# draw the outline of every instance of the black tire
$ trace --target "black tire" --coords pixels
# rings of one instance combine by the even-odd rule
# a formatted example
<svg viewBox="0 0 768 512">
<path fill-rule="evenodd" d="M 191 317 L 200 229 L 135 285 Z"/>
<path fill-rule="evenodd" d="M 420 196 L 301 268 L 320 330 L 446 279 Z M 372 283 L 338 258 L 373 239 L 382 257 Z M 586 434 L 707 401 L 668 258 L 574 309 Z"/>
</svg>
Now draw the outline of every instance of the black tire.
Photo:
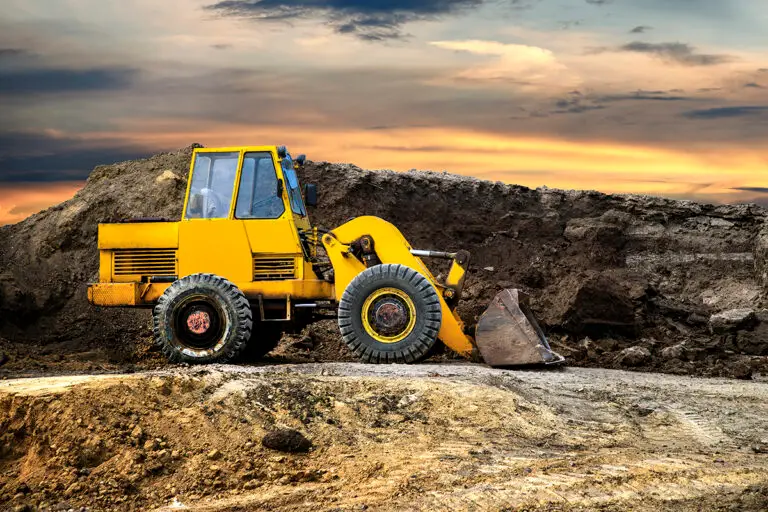
<svg viewBox="0 0 768 512">
<path fill-rule="evenodd" d="M 345 345 L 362 361 L 370 363 L 413 363 L 427 357 L 436 343 L 441 323 L 442 310 L 438 295 L 432 284 L 421 274 L 414 270 L 399 264 L 382 264 L 366 269 L 353 279 L 343 293 L 338 310 L 338 323 Z M 411 315 L 395 306 L 398 314 L 406 317 L 397 316 L 394 328 L 390 325 L 378 326 L 382 329 L 395 329 L 400 336 L 407 332 L 404 338 L 393 342 L 383 342 L 373 337 L 364 325 L 363 316 L 363 309 L 369 297 L 388 288 L 401 291 L 409 298 L 415 311 L 415 322 L 409 332 L 408 326 L 401 328 L 402 323 L 410 325 Z M 373 325 L 379 313 L 368 311 L 370 328 L 376 330 Z M 399 300 L 395 295 L 385 296 L 380 300 L 385 301 Z"/>
<path fill-rule="evenodd" d="M 242 292 L 231 282 L 221 277 L 211 274 L 200 273 L 187 276 L 172 283 L 158 301 L 154 309 L 154 333 L 155 341 L 170 362 L 201 363 L 230 362 L 241 354 L 251 336 L 252 324 L 252 312 L 248 301 Z"/>
</svg>

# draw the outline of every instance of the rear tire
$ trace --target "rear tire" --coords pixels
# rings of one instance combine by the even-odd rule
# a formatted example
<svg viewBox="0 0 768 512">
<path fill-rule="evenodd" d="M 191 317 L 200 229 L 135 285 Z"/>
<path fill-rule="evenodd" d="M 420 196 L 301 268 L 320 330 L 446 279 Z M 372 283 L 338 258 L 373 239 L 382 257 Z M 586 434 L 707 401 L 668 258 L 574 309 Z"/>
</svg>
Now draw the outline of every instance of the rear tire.
<svg viewBox="0 0 768 512">
<path fill-rule="evenodd" d="M 441 323 L 442 308 L 435 288 L 421 273 L 399 264 L 382 264 L 366 269 L 353 279 L 343 293 L 338 310 L 338 324 L 345 344 L 356 357 L 367 363 L 413 363 L 427 357 L 436 343 Z"/>
<path fill-rule="evenodd" d="M 187 276 L 172 283 L 158 301 L 154 309 L 154 335 L 156 343 L 170 362 L 201 363 L 230 362 L 241 354 L 251 336 L 252 324 L 252 314 L 249 303 L 243 293 L 231 282 L 219 276 L 211 274 L 200 273 Z"/>
</svg>

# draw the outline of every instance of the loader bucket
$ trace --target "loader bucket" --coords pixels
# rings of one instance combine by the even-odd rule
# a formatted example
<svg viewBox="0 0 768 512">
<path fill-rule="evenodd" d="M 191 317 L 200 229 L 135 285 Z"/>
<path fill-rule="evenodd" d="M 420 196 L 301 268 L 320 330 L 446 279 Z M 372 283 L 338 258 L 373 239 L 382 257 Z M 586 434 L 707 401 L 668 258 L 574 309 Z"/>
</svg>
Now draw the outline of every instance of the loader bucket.
<svg viewBox="0 0 768 512">
<path fill-rule="evenodd" d="M 493 367 L 545 364 L 556 364 L 564 362 L 564 357 L 551 350 L 546 337 L 528 306 L 528 297 L 517 289 L 503 289 L 492 301 L 480 318 L 476 328 L 475 341 L 485 363 Z"/>
</svg>

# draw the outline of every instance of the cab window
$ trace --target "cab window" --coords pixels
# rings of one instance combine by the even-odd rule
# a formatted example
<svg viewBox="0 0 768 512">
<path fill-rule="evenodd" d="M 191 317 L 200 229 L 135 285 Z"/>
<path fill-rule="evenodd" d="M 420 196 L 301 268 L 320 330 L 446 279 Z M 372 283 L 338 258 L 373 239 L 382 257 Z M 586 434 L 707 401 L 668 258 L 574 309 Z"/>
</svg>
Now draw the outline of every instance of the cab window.
<svg viewBox="0 0 768 512">
<path fill-rule="evenodd" d="M 284 213 L 285 209 L 282 199 L 278 194 L 278 181 L 274 164 L 271 153 L 265 152 L 252 152 L 244 155 L 240 184 L 235 211 L 235 217 L 241 219 L 276 219 Z"/>
<path fill-rule="evenodd" d="M 186 218 L 200 218 L 211 219 L 228 217 L 230 208 L 239 158 L 239 152 L 208 153 L 204 152 L 196 154 L 192 175 L 186 214 Z"/>
<path fill-rule="evenodd" d="M 306 216 L 306 211 L 300 189 L 296 173 L 293 167 L 293 163 L 290 157 L 286 156 L 281 162 L 283 173 L 287 181 L 287 188 L 290 198 L 291 208 L 293 212 L 302 216 Z"/>
</svg>

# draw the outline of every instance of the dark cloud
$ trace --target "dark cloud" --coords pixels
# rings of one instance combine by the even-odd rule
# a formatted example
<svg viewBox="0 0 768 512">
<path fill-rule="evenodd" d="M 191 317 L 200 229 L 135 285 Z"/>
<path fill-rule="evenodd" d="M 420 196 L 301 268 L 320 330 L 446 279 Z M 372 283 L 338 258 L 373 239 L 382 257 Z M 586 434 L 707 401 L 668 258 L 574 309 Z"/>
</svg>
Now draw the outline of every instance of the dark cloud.
<svg viewBox="0 0 768 512">
<path fill-rule="evenodd" d="M 233 16 L 262 21 L 289 21 L 296 18 L 317 18 L 326 20 L 338 33 L 353 35 L 363 40 L 376 41 L 399 38 L 403 37 L 401 27 L 409 22 L 436 19 L 446 15 L 455 14 L 481 5 L 484 0 L 357 0 L 224 0 L 204 8 L 226 16 Z"/>
<path fill-rule="evenodd" d="M 116 141 L 89 141 L 72 137 L 57 137 L 43 133 L 21 132 L 0 132 L 0 182 L 44 182 L 78 180 L 85 179 L 96 165 L 105 164 L 146 157 L 156 153 L 158 148 L 141 148 Z"/>
<path fill-rule="evenodd" d="M 0 48 L 0 58 L 6 57 L 17 56 L 22 55 L 27 53 L 26 50 L 19 48 Z"/>
<path fill-rule="evenodd" d="M 683 116 L 692 119 L 718 119 L 744 117 L 759 115 L 768 111 L 768 106 L 738 106 L 734 107 L 724 107 L 705 109 L 694 110 L 683 113 Z"/>
<path fill-rule="evenodd" d="M 567 97 L 559 99 L 555 102 L 555 108 L 548 113 L 553 114 L 579 113 L 607 108 L 607 103 L 623 102 L 628 101 L 654 101 L 667 102 L 700 101 L 702 98 L 674 95 L 669 95 L 667 91 L 656 90 L 654 91 L 647 91 L 639 90 L 632 93 L 624 94 L 602 95 L 586 95 L 579 91 L 573 91 L 569 93 Z"/>
<path fill-rule="evenodd" d="M 746 88 L 753 88 L 764 89 L 765 87 L 755 82 L 745 83 L 744 86 Z"/>
<path fill-rule="evenodd" d="M 629 33 L 640 34 L 652 29 L 653 27 L 642 25 L 635 27 L 629 31 Z"/>
<path fill-rule="evenodd" d="M 696 53 L 690 45 L 682 43 L 650 43 L 635 41 L 622 46 L 620 50 L 629 52 L 644 53 L 649 53 L 684 65 L 701 66 L 714 65 L 734 61 L 733 57 L 726 55 L 706 54 Z"/>
<path fill-rule="evenodd" d="M 638 41 L 634 41 L 616 48 L 599 47 L 590 49 L 587 53 L 601 53 L 614 51 L 638 53 L 653 55 L 673 63 L 690 66 L 710 66 L 734 61 L 735 57 L 723 54 L 708 54 L 698 53 L 694 51 L 694 47 L 684 43 L 675 42 L 659 43 L 650 43 Z"/>
<path fill-rule="evenodd" d="M 130 68 L 99 68 L 79 70 L 71 69 L 43 68 L 39 69 L 0 70 L 0 94 L 25 94 L 109 90 L 119 90 L 128 88 L 134 81 L 138 74 L 138 70 Z"/>
<path fill-rule="evenodd" d="M 560 99 L 555 102 L 555 108 L 549 112 L 552 114 L 570 114 L 587 112 L 588 111 L 604 109 L 606 107 L 596 102 L 592 99 L 585 96 L 579 91 L 571 91 L 567 97 Z"/>
<path fill-rule="evenodd" d="M 232 44 L 221 43 L 219 44 L 213 44 L 212 43 L 211 48 L 219 50 L 224 50 L 232 48 Z"/>
<path fill-rule="evenodd" d="M 605 102 L 628 101 L 691 101 L 700 100 L 700 98 L 685 96 L 669 96 L 664 92 L 651 91 L 647 92 L 639 92 L 632 94 L 606 95 L 599 97 L 599 100 Z"/>
<path fill-rule="evenodd" d="M 768 188 L 764 187 L 735 187 L 730 190 L 746 191 L 749 192 L 754 192 L 768 194 Z"/>
<path fill-rule="evenodd" d="M 613 0 L 586 0 L 587 5 L 588 4 L 601 6 L 606 5 L 613 3 Z"/>
</svg>

